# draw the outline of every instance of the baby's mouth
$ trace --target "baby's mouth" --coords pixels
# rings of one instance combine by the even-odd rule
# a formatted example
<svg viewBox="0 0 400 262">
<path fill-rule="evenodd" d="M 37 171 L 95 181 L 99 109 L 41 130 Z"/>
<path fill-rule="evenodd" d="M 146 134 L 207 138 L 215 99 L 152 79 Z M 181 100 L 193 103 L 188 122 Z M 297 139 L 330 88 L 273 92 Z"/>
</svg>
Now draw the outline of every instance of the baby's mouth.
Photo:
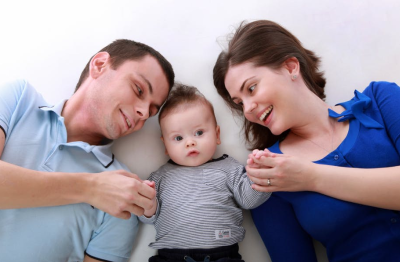
<svg viewBox="0 0 400 262">
<path fill-rule="evenodd" d="M 192 156 L 196 156 L 200 153 L 199 152 L 195 150 L 191 150 L 193 151 L 188 152 L 187 156 L 190 156 L 188 157 Z"/>
</svg>

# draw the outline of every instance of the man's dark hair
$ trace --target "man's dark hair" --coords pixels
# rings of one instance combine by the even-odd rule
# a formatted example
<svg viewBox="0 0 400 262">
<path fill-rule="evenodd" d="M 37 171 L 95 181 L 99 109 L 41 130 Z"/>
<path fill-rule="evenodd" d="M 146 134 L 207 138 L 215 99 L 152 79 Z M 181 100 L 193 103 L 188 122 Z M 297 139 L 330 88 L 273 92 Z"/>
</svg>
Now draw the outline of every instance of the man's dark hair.
<svg viewBox="0 0 400 262">
<path fill-rule="evenodd" d="M 155 50 L 151 47 L 142 43 L 131 40 L 123 39 L 118 39 L 113 42 L 102 49 L 98 52 L 106 52 L 110 55 L 111 61 L 111 68 L 115 70 L 116 69 L 127 60 L 140 60 L 147 55 L 154 57 L 160 65 L 167 79 L 170 90 L 174 83 L 174 77 L 175 77 L 173 69 L 171 65 L 159 52 Z M 76 86 L 75 93 L 82 84 L 87 78 L 89 73 L 89 67 L 92 56 L 86 66 L 82 72 L 78 82 Z"/>
</svg>

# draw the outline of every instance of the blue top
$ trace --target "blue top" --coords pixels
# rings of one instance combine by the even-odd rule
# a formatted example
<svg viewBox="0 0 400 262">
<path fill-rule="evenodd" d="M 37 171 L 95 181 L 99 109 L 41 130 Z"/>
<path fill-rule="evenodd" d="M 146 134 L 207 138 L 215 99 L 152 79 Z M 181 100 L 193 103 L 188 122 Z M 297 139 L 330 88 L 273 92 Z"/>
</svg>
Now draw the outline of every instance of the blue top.
<svg viewBox="0 0 400 262">
<path fill-rule="evenodd" d="M 12 262 L 29 261 L 83 261 L 85 253 L 95 258 L 112 261 L 127 261 L 130 255 L 138 225 L 137 217 L 133 215 L 129 220 L 118 219 L 85 203 L 51 207 L 0 210 L 0 261 Z M 67 133 L 61 113 L 65 101 L 53 107 L 49 106 L 30 84 L 21 80 L 0 86 L 0 126 L 6 135 L 5 146 L 0 160 L 33 170 L 45 171 L 74 172 L 86 172 L 93 173 L 127 168 L 115 160 L 110 149 L 111 144 L 100 146 L 93 146 L 83 142 L 77 142 L 67 143 Z"/>
<path fill-rule="evenodd" d="M 326 247 L 328 257 L 330 262 L 367 262 L 388 261 L 393 262 L 400 261 L 400 217 L 398 211 L 387 210 L 343 201 L 313 192 L 275 192 L 268 201 L 258 208 L 252 211 L 253 219 L 266 246 L 273 262 L 287 261 L 306 262 L 317 261 L 313 245 L 312 238 L 318 240 Z M 315 163 L 335 166 L 365 168 L 374 168 L 396 166 L 400 165 L 400 89 L 395 83 L 379 82 L 373 82 L 361 93 L 355 90 L 355 97 L 349 101 L 341 104 L 346 110 L 340 115 L 332 111 L 328 112 L 331 117 L 341 117 L 338 121 L 349 120 L 349 130 L 347 136 L 337 149 Z M 278 142 L 268 150 L 277 153 L 281 153 Z M 375 188 L 371 188 L 372 195 Z"/>
</svg>

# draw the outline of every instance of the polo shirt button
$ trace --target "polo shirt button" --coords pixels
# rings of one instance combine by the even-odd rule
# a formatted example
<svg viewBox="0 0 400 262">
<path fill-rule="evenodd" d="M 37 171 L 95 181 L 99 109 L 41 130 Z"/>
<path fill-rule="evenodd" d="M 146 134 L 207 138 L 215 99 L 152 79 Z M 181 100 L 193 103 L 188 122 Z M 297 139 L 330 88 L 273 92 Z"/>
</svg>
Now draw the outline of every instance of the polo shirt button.
<svg viewBox="0 0 400 262">
<path fill-rule="evenodd" d="M 334 160 L 338 160 L 339 158 L 338 154 L 337 156 L 336 154 L 334 157 Z"/>
<path fill-rule="evenodd" d="M 394 223 L 398 222 L 397 221 L 397 219 L 395 218 L 391 218 L 391 222 Z"/>
<path fill-rule="evenodd" d="M 59 148 L 59 150 L 63 150 L 64 146 L 62 145 L 60 145 Z"/>
</svg>

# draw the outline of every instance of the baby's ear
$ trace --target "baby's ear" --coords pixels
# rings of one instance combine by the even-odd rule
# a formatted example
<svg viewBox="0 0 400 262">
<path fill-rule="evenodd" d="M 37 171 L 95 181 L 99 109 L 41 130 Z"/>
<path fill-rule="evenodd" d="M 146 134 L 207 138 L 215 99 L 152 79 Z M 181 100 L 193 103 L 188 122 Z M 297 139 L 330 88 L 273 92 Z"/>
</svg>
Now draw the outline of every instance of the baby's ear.
<svg viewBox="0 0 400 262">
<path fill-rule="evenodd" d="M 162 139 L 160 140 L 164 143 L 164 147 L 165 145 L 164 140 L 162 135 L 160 139 Z M 169 155 L 167 150 L 165 146 L 165 154 L 168 156 Z"/>
<path fill-rule="evenodd" d="M 220 126 L 217 125 L 216 128 L 216 133 L 217 141 L 217 145 L 220 145 L 221 144 L 220 135 Z"/>
</svg>

